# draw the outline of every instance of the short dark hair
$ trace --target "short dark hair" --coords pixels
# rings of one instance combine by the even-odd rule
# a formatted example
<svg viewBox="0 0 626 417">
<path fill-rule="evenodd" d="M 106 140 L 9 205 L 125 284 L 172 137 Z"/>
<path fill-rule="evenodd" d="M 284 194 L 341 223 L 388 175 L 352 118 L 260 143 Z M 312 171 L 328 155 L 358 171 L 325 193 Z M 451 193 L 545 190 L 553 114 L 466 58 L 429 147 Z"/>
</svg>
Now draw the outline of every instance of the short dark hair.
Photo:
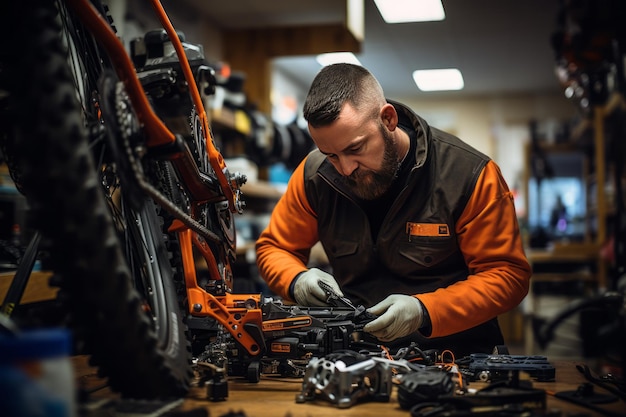
<svg viewBox="0 0 626 417">
<path fill-rule="evenodd" d="M 348 102 L 356 108 L 365 105 L 379 104 L 380 99 L 384 104 L 384 95 L 379 83 L 367 69 L 358 65 L 343 63 L 324 66 L 313 80 L 304 103 L 303 114 L 305 120 L 314 127 L 329 125 L 337 119 L 344 104 Z"/>
</svg>

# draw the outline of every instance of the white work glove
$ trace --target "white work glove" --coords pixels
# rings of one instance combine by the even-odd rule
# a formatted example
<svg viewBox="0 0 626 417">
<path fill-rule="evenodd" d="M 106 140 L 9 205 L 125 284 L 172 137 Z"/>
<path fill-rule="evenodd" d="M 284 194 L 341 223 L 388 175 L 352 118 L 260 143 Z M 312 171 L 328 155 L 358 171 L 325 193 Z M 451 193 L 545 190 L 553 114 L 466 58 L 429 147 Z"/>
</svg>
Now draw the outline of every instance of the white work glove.
<svg viewBox="0 0 626 417">
<path fill-rule="evenodd" d="M 321 280 L 330 286 L 339 296 L 344 296 L 333 276 L 317 268 L 312 268 L 307 271 L 299 275 L 294 285 L 294 297 L 297 304 L 304 306 L 328 306 L 327 300 L 328 296 L 317 282 Z"/>
<path fill-rule="evenodd" d="M 366 332 L 371 334 L 381 341 L 391 341 L 406 336 L 415 332 L 422 326 L 424 313 L 421 302 L 416 298 L 408 295 L 392 294 L 366 311 L 379 316 L 379 317 L 367 324 L 363 329 Z"/>
</svg>

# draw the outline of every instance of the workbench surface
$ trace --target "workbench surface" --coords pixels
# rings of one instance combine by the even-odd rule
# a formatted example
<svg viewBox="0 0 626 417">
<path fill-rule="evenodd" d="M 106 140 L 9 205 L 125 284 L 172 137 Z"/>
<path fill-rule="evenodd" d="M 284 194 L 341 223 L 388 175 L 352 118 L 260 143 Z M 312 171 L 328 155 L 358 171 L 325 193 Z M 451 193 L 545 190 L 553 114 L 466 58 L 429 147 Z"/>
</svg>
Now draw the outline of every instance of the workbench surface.
<svg viewBox="0 0 626 417">
<path fill-rule="evenodd" d="M 369 401 L 358 403 L 349 408 L 341 409 L 326 400 L 309 401 L 305 403 L 296 403 L 295 398 L 302 388 L 302 378 L 287 378 L 271 375 L 262 375 L 259 383 L 252 383 L 240 378 L 228 378 L 228 397 L 223 401 L 214 402 L 208 400 L 206 388 L 194 387 L 176 408 L 177 411 L 189 411 L 200 408 L 207 409 L 209 417 L 219 417 L 233 413 L 241 413 L 237 416 L 256 417 L 330 417 L 345 416 L 374 417 L 410 417 L 410 412 L 401 408 L 396 398 L 397 388 L 393 388 L 390 402 L 373 402 Z M 587 408 L 553 397 L 554 392 L 574 391 L 586 381 L 582 374 L 576 369 L 576 365 L 583 365 L 582 361 L 561 361 L 549 361 L 556 369 L 556 382 L 541 382 L 533 381 L 533 387 L 547 390 L 547 410 L 560 410 L 562 417 L 574 415 L 599 416 L 603 415 Z M 97 385 L 97 378 L 95 369 L 88 367 L 85 357 L 74 357 L 74 364 L 79 384 L 85 387 Z M 610 404 L 601 406 L 619 415 L 626 416 L 626 402 L 618 400 Z M 117 397 L 105 388 L 89 394 L 92 399 Z M 486 385 L 480 382 L 470 382 L 469 388 L 480 389 Z M 606 393 L 600 388 L 594 387 L 596 393 Z"/>
</svg>

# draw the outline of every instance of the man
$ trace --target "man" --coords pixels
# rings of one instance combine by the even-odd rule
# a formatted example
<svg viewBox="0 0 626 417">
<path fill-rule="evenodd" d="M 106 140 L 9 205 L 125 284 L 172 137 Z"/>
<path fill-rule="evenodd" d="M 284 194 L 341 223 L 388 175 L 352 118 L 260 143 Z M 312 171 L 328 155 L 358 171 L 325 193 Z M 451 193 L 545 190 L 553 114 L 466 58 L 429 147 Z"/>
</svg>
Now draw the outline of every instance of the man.
<svg viewBox="0 0 626 417">
<path fill-rule="evenodd" d="M 317 281 L 322 280 L 357 304 L 362 304 L 378 317 L 363 329 L 390 346 L 407 346 L 409 341 L 416 341 L 421 349 L 451 350 L 457 357 L 479 352 L 490 352 L 504 341 L 496 317 L 518 305 L 528 292 L 530 268 L 523 249 L 512 196 L 496 164 L 487 157 L 455 137 L 432 127 L 404 105 L 386 100 L 379 82 L 363 67 L 347 64 L 336 64 L 323 68 L 313 81 L 304 104 L 304 116 L 317 149 L 311 152 L 293 173 L 286 191 L 275 207 L 268 226 L 257 241 L 257 261 L 260 273 L 275 293 L 300 305 L 324 305 L 326 298 Z M 311 247 L 320 240 L 332 268 L 332 275 L 319 269 L 306 267 Z"/>
</svg>

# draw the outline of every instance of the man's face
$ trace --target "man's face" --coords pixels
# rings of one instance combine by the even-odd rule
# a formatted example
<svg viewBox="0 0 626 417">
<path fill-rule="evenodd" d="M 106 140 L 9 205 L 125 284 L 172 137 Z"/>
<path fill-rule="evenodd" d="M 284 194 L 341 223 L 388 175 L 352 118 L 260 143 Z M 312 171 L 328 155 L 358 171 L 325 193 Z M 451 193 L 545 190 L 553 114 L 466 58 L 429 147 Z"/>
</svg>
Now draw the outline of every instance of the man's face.
<svg viewBox="0 0 626 417">
<path fill-rule="evenodd" d="M 338 172 L 342 175 L 345 182 L 360 199 L 370 200 L 382 196 L 388 189 L 395 177 L 399 166 L 398 153 L 393 135 L 387 128 L 380 117 L 360 114 L 349 104 L 345 104 L 338 119 L 330 125 L 316 128 L 309 126 L 311 136 L 321 152 L 325 154 Z"/>
<path fill-rule="evenodd" d="M 356 169 L 348 176 L 343 177 L 345 182 L 360 199 L 367 200 L 373 200 L 383 195 L 389 188 L 395 178 L 400 164 L 397 150 L 393 142 L 393 137 L 381 122 L 379 125 L 381 137 L 383 141 L 384 150 L 382 156 L 382 161 L 378 170 L 372 170 L 360 167 Z"/>
</svg>

